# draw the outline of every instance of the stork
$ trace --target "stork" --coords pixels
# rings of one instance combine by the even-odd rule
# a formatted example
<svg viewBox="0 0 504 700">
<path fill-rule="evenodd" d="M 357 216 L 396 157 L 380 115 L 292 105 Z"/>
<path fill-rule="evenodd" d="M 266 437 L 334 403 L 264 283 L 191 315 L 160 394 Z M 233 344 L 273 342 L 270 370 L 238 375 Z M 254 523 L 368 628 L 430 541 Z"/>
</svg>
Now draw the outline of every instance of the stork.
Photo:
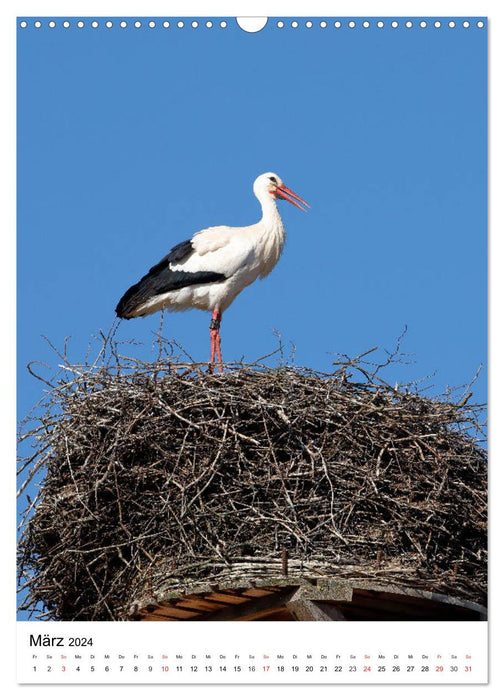
<svg viewBox="0 0 504 700">
<path fill-rule="evenodd" d="M 283 223 L 277 207 L 277 199 L 285 199 L 303 211 L 303 206 L 310 207 L 305 201 L 285 185 L 280 177 L 274 173 L 268 172 L 258 176 L 253 185 L 253 190 L 262 207 L 262 217 L 258 223 L 243 227 L 214 226 L 195 233 L 192 238 L 178 244 L 138 282 L 129 288 L 121 298 L 116 308 L 117 317 L 127 319 L 148 315 L 160 310 L 181 311 L 192 307 L 213 312 L 210 327 L 210 365 L 213 372 L 216 354 L 220 372 L 222 368 L 220 329 L 222 315 L 241 291 L 257 279 L 266 277 L 277 263 L 283 249 L 286 235 Z"/>
</svg>

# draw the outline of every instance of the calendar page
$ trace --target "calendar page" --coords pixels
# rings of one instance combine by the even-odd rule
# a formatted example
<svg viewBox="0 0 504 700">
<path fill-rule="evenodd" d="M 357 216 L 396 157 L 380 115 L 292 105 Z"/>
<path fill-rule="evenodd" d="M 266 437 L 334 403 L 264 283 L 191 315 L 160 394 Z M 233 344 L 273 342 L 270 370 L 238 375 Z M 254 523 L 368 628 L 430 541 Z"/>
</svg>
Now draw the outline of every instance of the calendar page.
<svg viewBox="0 0 504 700">
<path fill-rule="evenodd" d="M 17 679 L 19 684 L 484 684 L 488 682 L 487 441 L 487 35 L 491 20 L 488 16 L 400 14 L 310 14 L 310 8 L 262 17 L 117 11 L 106 14 L 51 14 L 17 14 L 18 332 L 18 518 Z"/>
</svg>

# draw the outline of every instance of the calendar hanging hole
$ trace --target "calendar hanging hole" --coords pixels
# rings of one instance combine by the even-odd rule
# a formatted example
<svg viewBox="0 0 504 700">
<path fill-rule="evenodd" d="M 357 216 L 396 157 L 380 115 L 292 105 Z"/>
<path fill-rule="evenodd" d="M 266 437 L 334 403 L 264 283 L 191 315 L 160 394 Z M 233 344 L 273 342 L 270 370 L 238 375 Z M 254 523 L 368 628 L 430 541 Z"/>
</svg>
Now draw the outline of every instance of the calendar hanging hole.
<svg viewBox="0 0 504 700">
<path fill-rule="evenodd" d="M 239 27 L 244 31 L 250 33 L 256 33 L 262 30 L 266 25 L 268 21 L 268 17 L 237 17 L 236 21 Z"/>
</svg>

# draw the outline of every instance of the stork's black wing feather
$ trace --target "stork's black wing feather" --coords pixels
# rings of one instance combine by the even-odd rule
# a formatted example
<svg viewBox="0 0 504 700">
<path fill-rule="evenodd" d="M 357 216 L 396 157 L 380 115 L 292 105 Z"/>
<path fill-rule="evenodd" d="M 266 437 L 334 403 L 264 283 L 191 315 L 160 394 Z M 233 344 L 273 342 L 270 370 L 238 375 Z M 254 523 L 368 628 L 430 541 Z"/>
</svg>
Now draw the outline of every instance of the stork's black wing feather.
<svg viewBox="0 0 504 700">
<path fill-rule="evenodd" d="M 159 263 L 152 267 L 149 271 L 140 281 L 129 288 L 120 300 L 116 308 L 116 314 L 121 318 L 132 318 L 138 315 L 143 315 L 137 312 L 137 308 L 153 297 L 170 291 L 174 291 L 190 285 L 224 281 L 226 276 L 220 273 L 209 271 L 191 272 L 177 271 L 171 270 L 170 263 L 181 264 L 194 250 L 191 240 L 187 240 L 175 246 Z"/>
</svg>

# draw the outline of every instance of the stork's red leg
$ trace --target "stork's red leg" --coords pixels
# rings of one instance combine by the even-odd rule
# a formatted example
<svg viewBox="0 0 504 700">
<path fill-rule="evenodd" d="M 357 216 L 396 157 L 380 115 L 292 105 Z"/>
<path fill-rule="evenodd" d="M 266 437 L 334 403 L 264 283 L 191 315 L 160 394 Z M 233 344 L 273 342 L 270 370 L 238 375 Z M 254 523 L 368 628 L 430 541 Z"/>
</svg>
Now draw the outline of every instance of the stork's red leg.
<svg viewBox="0 0 504 700">
<path fill-rule="evenodd" d="M 221 349 L 220 330 L 218 328 L 216 338 L 216 346 L 217 360 L 219 365 L 219 369 L 220 373 L 223 373 Z"/>
<path fill-rule="evenodd" d="M 213 311 L 212 318 L 210 325 L 210 336 L 211 344 L 210 369 L 212 373 L 214 371 L 215 353 L 217 353 L 217 358 L 219 366 L 219 372 L 223 373 L 220 339 L 220 330 L 221 314 L 216 307 Z"/>
<path fill-rule="evenodd" d="M 215 359 L 215 336 L 211 327 L 210 330 L 210 368 L 213 372 L 213 366 Z"/>
</svg>

